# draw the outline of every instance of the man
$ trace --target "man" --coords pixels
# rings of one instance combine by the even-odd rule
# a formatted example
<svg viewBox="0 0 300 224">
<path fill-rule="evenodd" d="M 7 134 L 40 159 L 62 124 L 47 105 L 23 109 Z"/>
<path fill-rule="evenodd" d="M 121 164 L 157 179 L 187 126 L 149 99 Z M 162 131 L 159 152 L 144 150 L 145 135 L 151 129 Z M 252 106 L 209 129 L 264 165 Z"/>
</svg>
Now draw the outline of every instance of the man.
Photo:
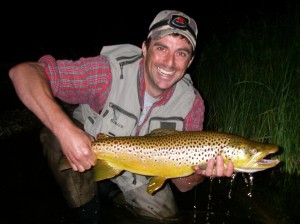
<svg viewBox="0 0 300 224">
<path fill-rule="evenodd" d="M 114 136 L 144 135 L 159 127 L 168 128 L 183 131 L 202 131 L 204 112 L 204 104 L 199 92 L 193 87 L 190 75 L 185 73 L 193 60 L 196 46 L 197 26 L 194 20 L 182 12 L 171 10 L 160 11 L 154 19 L 150 26 L 147 40 L 143 42 L 141 49 L 129 44 L 104 47 L 98 56 L 87 58 L 81 58 L 77 61 L 65 60 L 55 60 L 51 55 L 46 55 L 40 58 L 39 62 L 32 62 L 22 63 L 11 68 L 9 74 L 19 97 L 26 106 L 42 121 L 46 128 L 41 132 L 41 138 L 44 148 L 44 153 L 68 203 L 77 212 L 79 223 L 98 223 L 99 206 L 98 201 L 98 185 L 93 180 L 93 172 L 92 168 L 96 162 L 96 158 L 91 149 L 91 142 L 99 132 Z M 167 184 L 153 196 L 146 194 L 147 177 L 126 172 L 110 180 L 120 188 L 127 207 L 140 216 L 149 217 L 157 219 L 171 219 L 176 217 L 176 206 L 170 186 Z M 231 176 L 233 172 L 233 165 L 231 161 L 226 167 L 220 155 L 216 160 L 210 160 L 206 169 L 201 171 L 199 167 L 194 167 L 195 173 L 191 176 L 169 180 L 181 191 L 184 192 L 190 190 L 204 180 L 206 176 Z M 70 117 L 57 101 L 59 100 L 69 104 L 79 105 Z M 59 171 L 59 162 L 63 155 L 67 157 L 72 169 L 64 171 Z M 108 194 L 112 193 L 106 188 Z"/>
</svg>

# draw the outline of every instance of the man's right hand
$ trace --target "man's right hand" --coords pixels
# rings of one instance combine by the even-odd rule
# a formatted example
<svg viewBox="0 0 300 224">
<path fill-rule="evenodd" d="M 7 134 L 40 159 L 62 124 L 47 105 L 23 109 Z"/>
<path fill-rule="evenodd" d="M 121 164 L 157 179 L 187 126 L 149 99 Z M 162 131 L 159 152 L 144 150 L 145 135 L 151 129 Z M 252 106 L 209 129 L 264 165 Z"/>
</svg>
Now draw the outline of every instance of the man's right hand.
<svg viewBox="0 0 300 224">
<path fill-rule="evenodd" d="M 91 167 L 95 165 L 97 159 L 94 153 L 91 148 L 91 143 L 94 138 L 76 126 L 65 128 L 58 132 L 57 136 L 59 140 L 64 154 L 68 160 L 73 170 L 76 171 L 83 172 L 90 169 Z"/>
</svg>

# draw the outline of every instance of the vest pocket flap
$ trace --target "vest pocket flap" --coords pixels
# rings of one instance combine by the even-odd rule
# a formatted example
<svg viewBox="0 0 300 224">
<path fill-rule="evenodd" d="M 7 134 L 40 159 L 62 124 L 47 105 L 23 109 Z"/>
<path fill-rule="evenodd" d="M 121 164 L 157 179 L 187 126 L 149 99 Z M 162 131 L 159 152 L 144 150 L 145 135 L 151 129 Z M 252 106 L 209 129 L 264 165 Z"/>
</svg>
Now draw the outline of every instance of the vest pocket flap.
<svg viewBox="0 0 300 224">
<path fill-rule="evenodd" d="M 107 111 L 104 116 L 105 116 L 105 118 L 106 124 L 102 124 L 106 126 L 102 128 L 105 129 L 105 132 L 113 136 L 130 136 L 132 132 L 137 124 L 138 120 L 136 116 L 133 114 L 125 110 L 117 105 L 113 103 L 109 103 L 109 107 Z"/>
</svg>

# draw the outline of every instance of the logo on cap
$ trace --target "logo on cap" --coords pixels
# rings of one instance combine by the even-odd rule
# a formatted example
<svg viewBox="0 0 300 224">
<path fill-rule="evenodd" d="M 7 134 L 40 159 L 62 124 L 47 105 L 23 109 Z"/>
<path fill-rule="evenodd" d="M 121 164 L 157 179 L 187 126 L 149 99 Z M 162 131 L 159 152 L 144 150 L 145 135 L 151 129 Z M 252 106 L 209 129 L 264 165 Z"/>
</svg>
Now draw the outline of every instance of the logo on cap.
<svg viewBox="0 0 300 224">
<path fill-rule="evenodd" d="M 187 29 L 188 25 L 188 23 L 187 19 L 181 16 L 176 16 L 176 15 L 171 19 L 170 24 L 171 26 L 181 29 Z"/>
</svg>

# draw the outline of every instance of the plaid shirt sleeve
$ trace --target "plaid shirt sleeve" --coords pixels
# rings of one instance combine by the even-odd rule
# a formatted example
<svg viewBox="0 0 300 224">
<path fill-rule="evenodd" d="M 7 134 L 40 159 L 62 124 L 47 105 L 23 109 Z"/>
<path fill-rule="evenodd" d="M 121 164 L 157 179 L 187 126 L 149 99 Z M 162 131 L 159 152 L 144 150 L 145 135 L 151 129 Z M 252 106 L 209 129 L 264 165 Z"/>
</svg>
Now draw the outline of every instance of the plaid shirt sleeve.
<svg viewBox="0 0 300 224">
<path fill-rule="evenodd" d="M 196 91 L 196 97 L 193 103 L 193 105 L 191 110 L 188 114 L 184 120 L 184 130 L 189 131 L 201 131 L 203 130 L 203 126 L 205 109 L 204 101 L 200 95 L 198 91 Z"/>
<path fill-rule="evenodd" d="M 102 109 L 111 87 L 112 76 L 109 61 L 104 57 L 99 55 L 94 57 L 85 58 L 81 58 L 75 61 L 69 60 L 57 60 L 49 55 L 45 55 L 38 60 L 46 64 L 45 70 L 49 80 L 54 96 L 67 103 L 74 104 L 89 104 L 91 108 L 98 112 Z"/>
</svg>

